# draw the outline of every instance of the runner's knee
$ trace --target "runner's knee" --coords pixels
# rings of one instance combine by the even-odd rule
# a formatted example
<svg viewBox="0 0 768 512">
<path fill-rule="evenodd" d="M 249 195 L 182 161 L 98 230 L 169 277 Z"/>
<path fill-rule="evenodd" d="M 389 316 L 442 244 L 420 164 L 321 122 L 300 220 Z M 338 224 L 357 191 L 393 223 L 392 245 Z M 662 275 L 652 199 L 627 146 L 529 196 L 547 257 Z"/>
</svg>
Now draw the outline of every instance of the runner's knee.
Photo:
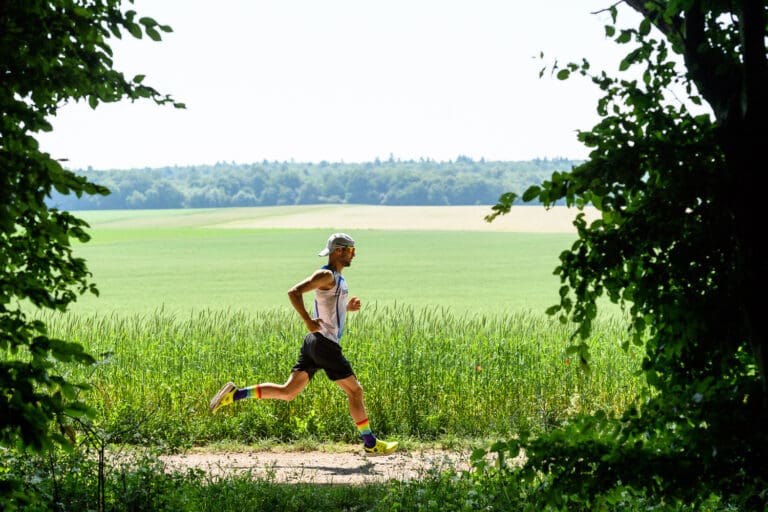
<svg viewBox="0 0 768 512">
<path fill-rule="evenodd" d="M 350 386 L 347 390 L 347 394 L 350 399 L 363 400 L 364 391 L 362 387 L 358 384 L 354 386 Z"/>
</svg>

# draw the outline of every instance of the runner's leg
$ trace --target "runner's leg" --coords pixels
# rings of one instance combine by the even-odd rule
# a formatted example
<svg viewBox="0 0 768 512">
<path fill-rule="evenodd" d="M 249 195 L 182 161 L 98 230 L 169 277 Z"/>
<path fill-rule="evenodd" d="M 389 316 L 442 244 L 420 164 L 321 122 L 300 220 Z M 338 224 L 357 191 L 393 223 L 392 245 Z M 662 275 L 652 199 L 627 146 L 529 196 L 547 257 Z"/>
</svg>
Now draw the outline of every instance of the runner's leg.
<svg viewBox="0 0 768 512">
<path fill-rule="evenodd" d="M 297 396 L 307 385 L 310 379 L 309 374 L 305 371 L 293 371 L 290 375 L 288 379 L 284 384 L 264 383 L 242 389 L 235 392 L 235 400 L 247 398 L 291 400 Z"/>
</svg>

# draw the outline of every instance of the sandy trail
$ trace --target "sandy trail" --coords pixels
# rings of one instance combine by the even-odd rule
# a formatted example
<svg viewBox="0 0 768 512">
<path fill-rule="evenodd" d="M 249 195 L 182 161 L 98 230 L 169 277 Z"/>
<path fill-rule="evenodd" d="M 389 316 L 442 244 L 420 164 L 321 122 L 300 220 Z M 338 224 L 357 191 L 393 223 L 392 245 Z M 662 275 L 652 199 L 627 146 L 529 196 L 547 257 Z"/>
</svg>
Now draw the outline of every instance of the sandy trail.
<svg viewBox="0 0 768 512">
<path fill-rule="evenodd" d="M 170 470 L 200 469 L 212 477 L 224 477 L 238 475 L 249 475 L 253 478 L 283 483 L 354 484 L 380 483 L 395 480 L 402 481 L 420 479 L 431 472 L 454 469 L 458 471 L 469 469 L 470 453 L 463 451 L 444 451 L 440 450 L 414 451 L 401 450 L 387 456 L 369 456 L 359 452 L 348 452 L 332 453 L 317 451 L 293 451 L 289 452 L 269 451 L 245 452 L 195 452 L 177 455 L 164 455 L 160 457 Z"/>
</svg>

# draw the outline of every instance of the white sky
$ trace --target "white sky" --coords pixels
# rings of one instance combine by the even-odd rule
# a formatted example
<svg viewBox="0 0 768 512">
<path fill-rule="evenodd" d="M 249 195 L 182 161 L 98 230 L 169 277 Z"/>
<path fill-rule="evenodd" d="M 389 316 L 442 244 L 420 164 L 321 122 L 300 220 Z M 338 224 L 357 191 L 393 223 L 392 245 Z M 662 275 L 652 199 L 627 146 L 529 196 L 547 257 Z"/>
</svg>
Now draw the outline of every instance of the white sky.
<svg viewBox="0 0 768 512">
<path fill-rule="evenodd" d="M 136 0 L 131 8 L 175 29 L 159 43 L 127 36 L 114 42 L 115 67 L 129 76 L 146 74 L 146 83 L 188 105 L 185 111 L 144 101 L 99 106 L 94 112 L 85 103 L 64 106 L 53 121 L 54 133 L 40 135 L 41 147 L 55 158 L 67 158 L 66 167 L 104 169 L 209 164 L 221 161 L 247 163 L 269 160 L 308 162 L 363 162 L 381 158 L 453 160 L 460 155 L 491 160 L 526 160 L 539 157 L 585 158 L 588 152 L 576 141 L 576 129 L 590 129 L 598 119 L 594 109 L 600 91 L 585 79 L 575 78 L 562 82 L 548 75 L 539 79 L 539 70 L 556 59 L 562 63 L 587 57 L 594 69 L 615 71 L 626 50 L 603 36 L 607 14 L 590 14 L 611 4 L 611 0 L 303 0 Z M 620 9 L 620 25 L 629 24 L 632 12 Z"/>
</svg>

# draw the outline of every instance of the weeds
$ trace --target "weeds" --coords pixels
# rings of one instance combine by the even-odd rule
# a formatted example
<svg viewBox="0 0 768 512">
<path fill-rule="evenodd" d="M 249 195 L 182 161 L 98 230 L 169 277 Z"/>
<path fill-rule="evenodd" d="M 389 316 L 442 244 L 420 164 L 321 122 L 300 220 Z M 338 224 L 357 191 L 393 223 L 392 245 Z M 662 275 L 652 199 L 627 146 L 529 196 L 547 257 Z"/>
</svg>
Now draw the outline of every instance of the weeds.
<svg viewBox="0 0 768 512">
<path fill-rule="evenodd" d="M 520 431 L 545 431 L 559 424 L 571 414 L 596 410 L 620 411 L 638 394 L 640 359 L 620 349 L 618 340 L 624 332 L 618 321 L 610 320 L 597 329 L 592 344 L 594 356 L 589 375 L 570 362 L 566 350 L 572 329 L 542 315 L 517 313 L 506 316 L 458 318 L 437 308 L 386 307 L 355 315 L 350 320 L 343 348 L 366 392 L 366 403 L 373 427 L 384 436 L 399 436 L 429 441 L 448 436 L 476 438 L 514 435 Z M 99 365 L 66 375 L 73 380 L 90 382 L 92 389 L 86 401 L 95 406 L 108 430 L 116 432 L 144 417 L 138 428 L 117 442 L 154 441 L 176 446 L 205 444 L 226 439 L 252 444 L 266 438 L 290 441 L 313 435 L 331 442 L 357 441 L 342 391 L 320 373 L 295 401 L 241 401 L 215 415 L 208 414 L 207 402 L 228 379 L 241 386 L 285 381 L 297 355 L 304 328 L 291 312 L 278 310 L 254 313 L 207 311 L 182 319 L 160 311 L 151 315 L 121 316 L 56 316 L 45 319 L 52 334 L 83 344 L 91 354 L 101 355 Z"/>
<path fill-rule="evenodd" d="M 199 471 L 172 472 L 149 453 L 124 465 L 105 456 L 105 442 L 158 448 L 165 451 L 212 443 L 314 442 L 358 442 L 342 391 L 321 375 L 293 402 L 238 402 L 214 416 L 208 413 L 207 402 L 224 381 L 233 380 L 241 386 L 265 381 L 282 382 L 293 364 L 303 335 L 302 326 L 290 311 L 254 312 L 206 311 L 182 318 L 159 311 L 150 315 L 61 315 L 44 319 L 52 335 L 75 341 L 100 358 L 96 366 L 79 370 L 64 368 L 71 380 L 89 382 L 92 388 L 85 400 L 97 409 L 96 419 L 79 439 L 96 448 L 97 457 L 83 456 L 88 450 L 42 458 L 6 457 L 2 465 L 7 473 L 21 473 L 40 503 L 28 505 L 24 510 L 257 510 L 520 510 L 534 491 L 507 470 L 477 459 L 472 471 L 432 471 L 416 481 L 358 486 L 284 485 L 246 475 L 215 479 Z M 624 333 L 621 323 L 612 318 L 599 325 L 593 340 L 592 370 L 587 376 L 570 362 L 566 351 L 571 327 L 531 313 L 458 318 L 438 308 L 381 307 L 351 317 L 343 347 L 366 391 L 367 411 L 378 434 L 406 439 L 415 444 L 438 440 L 511 439 L 520 432 L 545 431 L 577 413 L 600 409 L 621 411 L 638 392 L 640 359 L 622 350 L 618 341 Z"/>
</svg>

